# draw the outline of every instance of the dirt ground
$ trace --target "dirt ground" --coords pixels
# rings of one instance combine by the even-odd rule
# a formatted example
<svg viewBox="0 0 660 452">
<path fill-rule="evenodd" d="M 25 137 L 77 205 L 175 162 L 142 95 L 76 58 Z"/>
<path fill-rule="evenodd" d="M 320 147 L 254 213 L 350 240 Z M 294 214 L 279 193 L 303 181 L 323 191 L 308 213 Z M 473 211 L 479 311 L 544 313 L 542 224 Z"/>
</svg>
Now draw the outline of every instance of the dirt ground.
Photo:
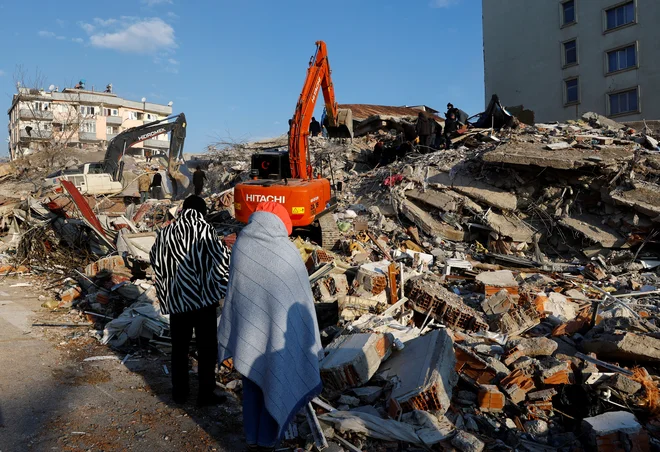
<svg viewBox="0 0 660 452">
<path fill-rule="evenodd" d="M 92 325 L 78 315 L 64 311 L 52 312 L 40 306 L 49 299 L 47 293 L 39 288 L 39 282 L 29 277 L 3 279 L 0 283 L 0 452 L 31 450 L 76 451 L 108 451 L 141 450 L 179 451 L 183 450 L 216 451 L 238 451 L 244 449 L 242 433 L 240 402 L 234 394 L 227 392 L 228 400 L 224 405 L 205 408 L 195 407 L 196 375 L 191 375 L 191 403 L 176 406 L 170 396 L 169 362 L 169 355 L 152 346 L 135 347 L 127 352 L 114 351 L 100 343 L 93 335 Z M 79 323 L 75 327 L 35 326 L 35 324 Z M 109 357 L 102 360 L 83 361 L 94 356 Z"/>
</svg>

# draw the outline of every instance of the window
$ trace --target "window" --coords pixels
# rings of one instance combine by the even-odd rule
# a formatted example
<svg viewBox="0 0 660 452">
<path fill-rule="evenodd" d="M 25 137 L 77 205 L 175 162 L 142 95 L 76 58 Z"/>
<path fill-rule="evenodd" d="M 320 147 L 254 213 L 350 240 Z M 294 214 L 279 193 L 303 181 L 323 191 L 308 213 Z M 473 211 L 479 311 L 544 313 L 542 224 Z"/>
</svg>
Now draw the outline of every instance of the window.
<svg viewBox="0 0 660 452">
<path fill-rule="evenodd" d="M 119 128 L 116 126 L 107 126 L 106 129 L 106 133 L 109 134 L 115 134 L 119 133 Z"/>
<path fill-rule="evenodd" d="M 91 106 L 80 106 L 80 113 L 83 115 L 88 116 L 92 116 L 96 114 L 96 112 L 95 107 Z"/>
<path fill-rule="evenodd" d="M 564 26 L 572 24 L 576 22 L 575 0 L 569 0 L 562 3 L 562 25 Z"/>
<path fill-rule="evenodd" d="M 139 113 L 138 111 L 137 115 L 137 119 L 139 120 L 143 120 L 144 118 L 144 113 Z"/>
<path fill-rule="evenodd" d="M 627 69 L 637 67 L 637 56 L 636 45 L 634 44 L 607 52 L 607 63 L 608 65 L 607 72 L 610 73 Z"/>
<path fill-rule="evenodd" d="M 81 123 L 81 126 L 80 131 L 84 133 L 96 133 L 96 122 L 94 121 L 85 121 Z"/>
<path fill-rule="evenodd" d="M 62 132 L 63 130 L 63 125 L 60 123 L 53 123 L 53 131 L 56 132 Z"/>
<path fill-rule="evenodd" d="M 609 94 L 609 110 L 611 116 L 619 115 L 629 113 L 634 113 L 639 111 L 638 92 L 638 88 L 632 89 L 616 93 Z"/>
<path fill-rule="evenodd" d="M 158 119 L 158 116 L 155 114 L 151 114 L 147 113 L 146 116 L 147 120 L 149 120 L 154 121 Z"/>
<path fill-rule="evenodd" d="M 129 111 L 128 114 L 128 119 L 131 120 L 136 120 L 138 119 L 137 114 L 137 112 L 131 111 Z"/>
<path fill-rule="evenodd" d="M 605 11 L 606 15 L 606 30 L 611 30 L 635 22 L 635 15 L 634 0 L 612 8 Z"/>
<path fill-rule="evenodd" d="M 567 105 L 579 103 L 579 93 L 578 78 L 574 78 L 565 81 L 565 104 Z"/>
<path fill-rule="evenodd" d="M 34 111 L 48 111 L 50 106 L 48 102 L 40 102 L 38 101 L 33 103 L 33 107 Z"/>
<path fill-rule="evenodd" d="M 119 116 L 119 114 L 118 109 L 103 108 L 104 113 L 103 113 L 105 117 L 113 116 Z"/>
<path fill-rule="evenodd" d="M 564 53 L 564 66 L 568 66 L 573 65 L 578 63 L 577 44 L 577 40 L 572 40 L 567 42 L 563 43 Z"/>
</svg>

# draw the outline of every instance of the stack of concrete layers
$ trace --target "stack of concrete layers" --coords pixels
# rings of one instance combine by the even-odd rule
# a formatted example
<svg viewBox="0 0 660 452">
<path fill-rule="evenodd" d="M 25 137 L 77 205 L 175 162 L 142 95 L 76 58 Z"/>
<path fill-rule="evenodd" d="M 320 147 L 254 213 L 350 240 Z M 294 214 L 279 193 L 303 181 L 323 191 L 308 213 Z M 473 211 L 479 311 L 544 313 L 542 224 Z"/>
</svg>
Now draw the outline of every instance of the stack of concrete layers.
<svg viewBox="0 0 660 452">
<path fill-rule="evenodd" d="M 506 446 L 521 450 L 646 450 L 660 442 L 658 379 L 654 374 L 660 360 L 659 302 L 660 154 L 655 134 L 643 124 L 625 125 L 589 113 L 580 120 L 562 124 L 538 124 L 497 131 L 471 129 L 453 138 L 454 149 L 436 152 L 404 146 L 400 132 L 378 127 L 346 144 L 313 137 L 310 142 L 316 166 L 333 175 L 338 204 L 333 214 L 341 239 L 332 250 L 293 234 L 293 239 L 308 270 L 325 352 L 320 365 L 324 391 L 311 410 L 293 420 L 288 436 L 291 446 L 302 447 L 325 441 L 345 450 L 381 450 L 396 440 L 409 447 L 472 451 Z M 79 197 L 71 193 L 49 193 L 45 199 L 0 199 L 6 271 L 16 273 L 78 269 L 77 278 L 59 281 L 57 306 L 72 306 L 106 331 L 97 337 L 109 344 L 161 343 L 167 335 L 167 318 L 159 316 L 148 255 L 158 230 L 174 218 L 179 202 L 153 200 L 138 206 L 120 200 Z M 283 139 L 237 146 L 210 166 L 208 200 L 211 221 L 226 244 L 232 246 L 241 227 L 234 219 L 232 185 L 248 177 L 250 153 L 287 144 Z M 393 162 L 375 162 L 371 151 L 379 141 L 397 153 Z M 219 369 L 220 382 L 238 391 L 230 361 Z M 143 312 L 154 313 L 150 321 L 131 322 Z"/>
</svg>

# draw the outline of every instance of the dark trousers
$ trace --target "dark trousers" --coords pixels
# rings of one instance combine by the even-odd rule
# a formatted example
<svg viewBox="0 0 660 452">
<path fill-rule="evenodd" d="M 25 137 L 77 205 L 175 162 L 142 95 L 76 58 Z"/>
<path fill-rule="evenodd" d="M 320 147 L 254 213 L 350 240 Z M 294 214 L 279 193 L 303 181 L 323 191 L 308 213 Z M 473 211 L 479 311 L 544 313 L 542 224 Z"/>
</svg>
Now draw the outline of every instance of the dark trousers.
<svg viewBox="0 0 660 452">
<path fill-rule="evenodd" d="M 194 194 L 198 196 L 200 196 L 203 190 L 203 184 L 195 184 L 194 187 Z"/>
<path fill-rule="evenodd" d="M 259 386 L 247 378 L 243 376 L 243 413 L 244 429 L 246 437 L 246 441 L 248 445 L 258 445 L 264 447 L 274 447 L 278 440 L 278 432 L 279 428 L 277 423 L 269 413 L 265 407 L 264 396 Z"/>
<path fill-rule="evenodd" d="M 170 315 L 170 329 L 172 341 L 172 397 L 177 401 L 185 400 L 189 392 L 188 356 L 190 343 L 194 329 L 198 354 L 198 366 L 199 388 L 198 399 L 203 399 L 212 394 L 215 388 L 215 368 L 217 360 L 217 324 L 215 307 L 207 307 L 193 311 Z"/>
</svg>

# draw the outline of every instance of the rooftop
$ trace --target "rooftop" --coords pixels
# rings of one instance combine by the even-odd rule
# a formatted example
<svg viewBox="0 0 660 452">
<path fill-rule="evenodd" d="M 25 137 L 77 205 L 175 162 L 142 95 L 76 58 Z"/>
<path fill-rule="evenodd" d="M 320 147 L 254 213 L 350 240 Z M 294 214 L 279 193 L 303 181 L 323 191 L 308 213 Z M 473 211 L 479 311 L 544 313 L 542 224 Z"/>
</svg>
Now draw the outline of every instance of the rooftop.
<svg viewBox="0 0 660 452">
<path fill-rule="evenodd" d="M 410 107 L 406 106 L 401 107 L 393 106 L 374 105 L 366 104 L 342 104 L 337 107 L 343 109 L 351 109 L 352 113 L 353 119 L 360 121 L 374 115 L 380 115 L 406 117 L 417 117 L 420 111 L 427 111 L 431 113 L 437 113 L 437 111 L 429 107 L 423 105 Z"/>
</svg>

